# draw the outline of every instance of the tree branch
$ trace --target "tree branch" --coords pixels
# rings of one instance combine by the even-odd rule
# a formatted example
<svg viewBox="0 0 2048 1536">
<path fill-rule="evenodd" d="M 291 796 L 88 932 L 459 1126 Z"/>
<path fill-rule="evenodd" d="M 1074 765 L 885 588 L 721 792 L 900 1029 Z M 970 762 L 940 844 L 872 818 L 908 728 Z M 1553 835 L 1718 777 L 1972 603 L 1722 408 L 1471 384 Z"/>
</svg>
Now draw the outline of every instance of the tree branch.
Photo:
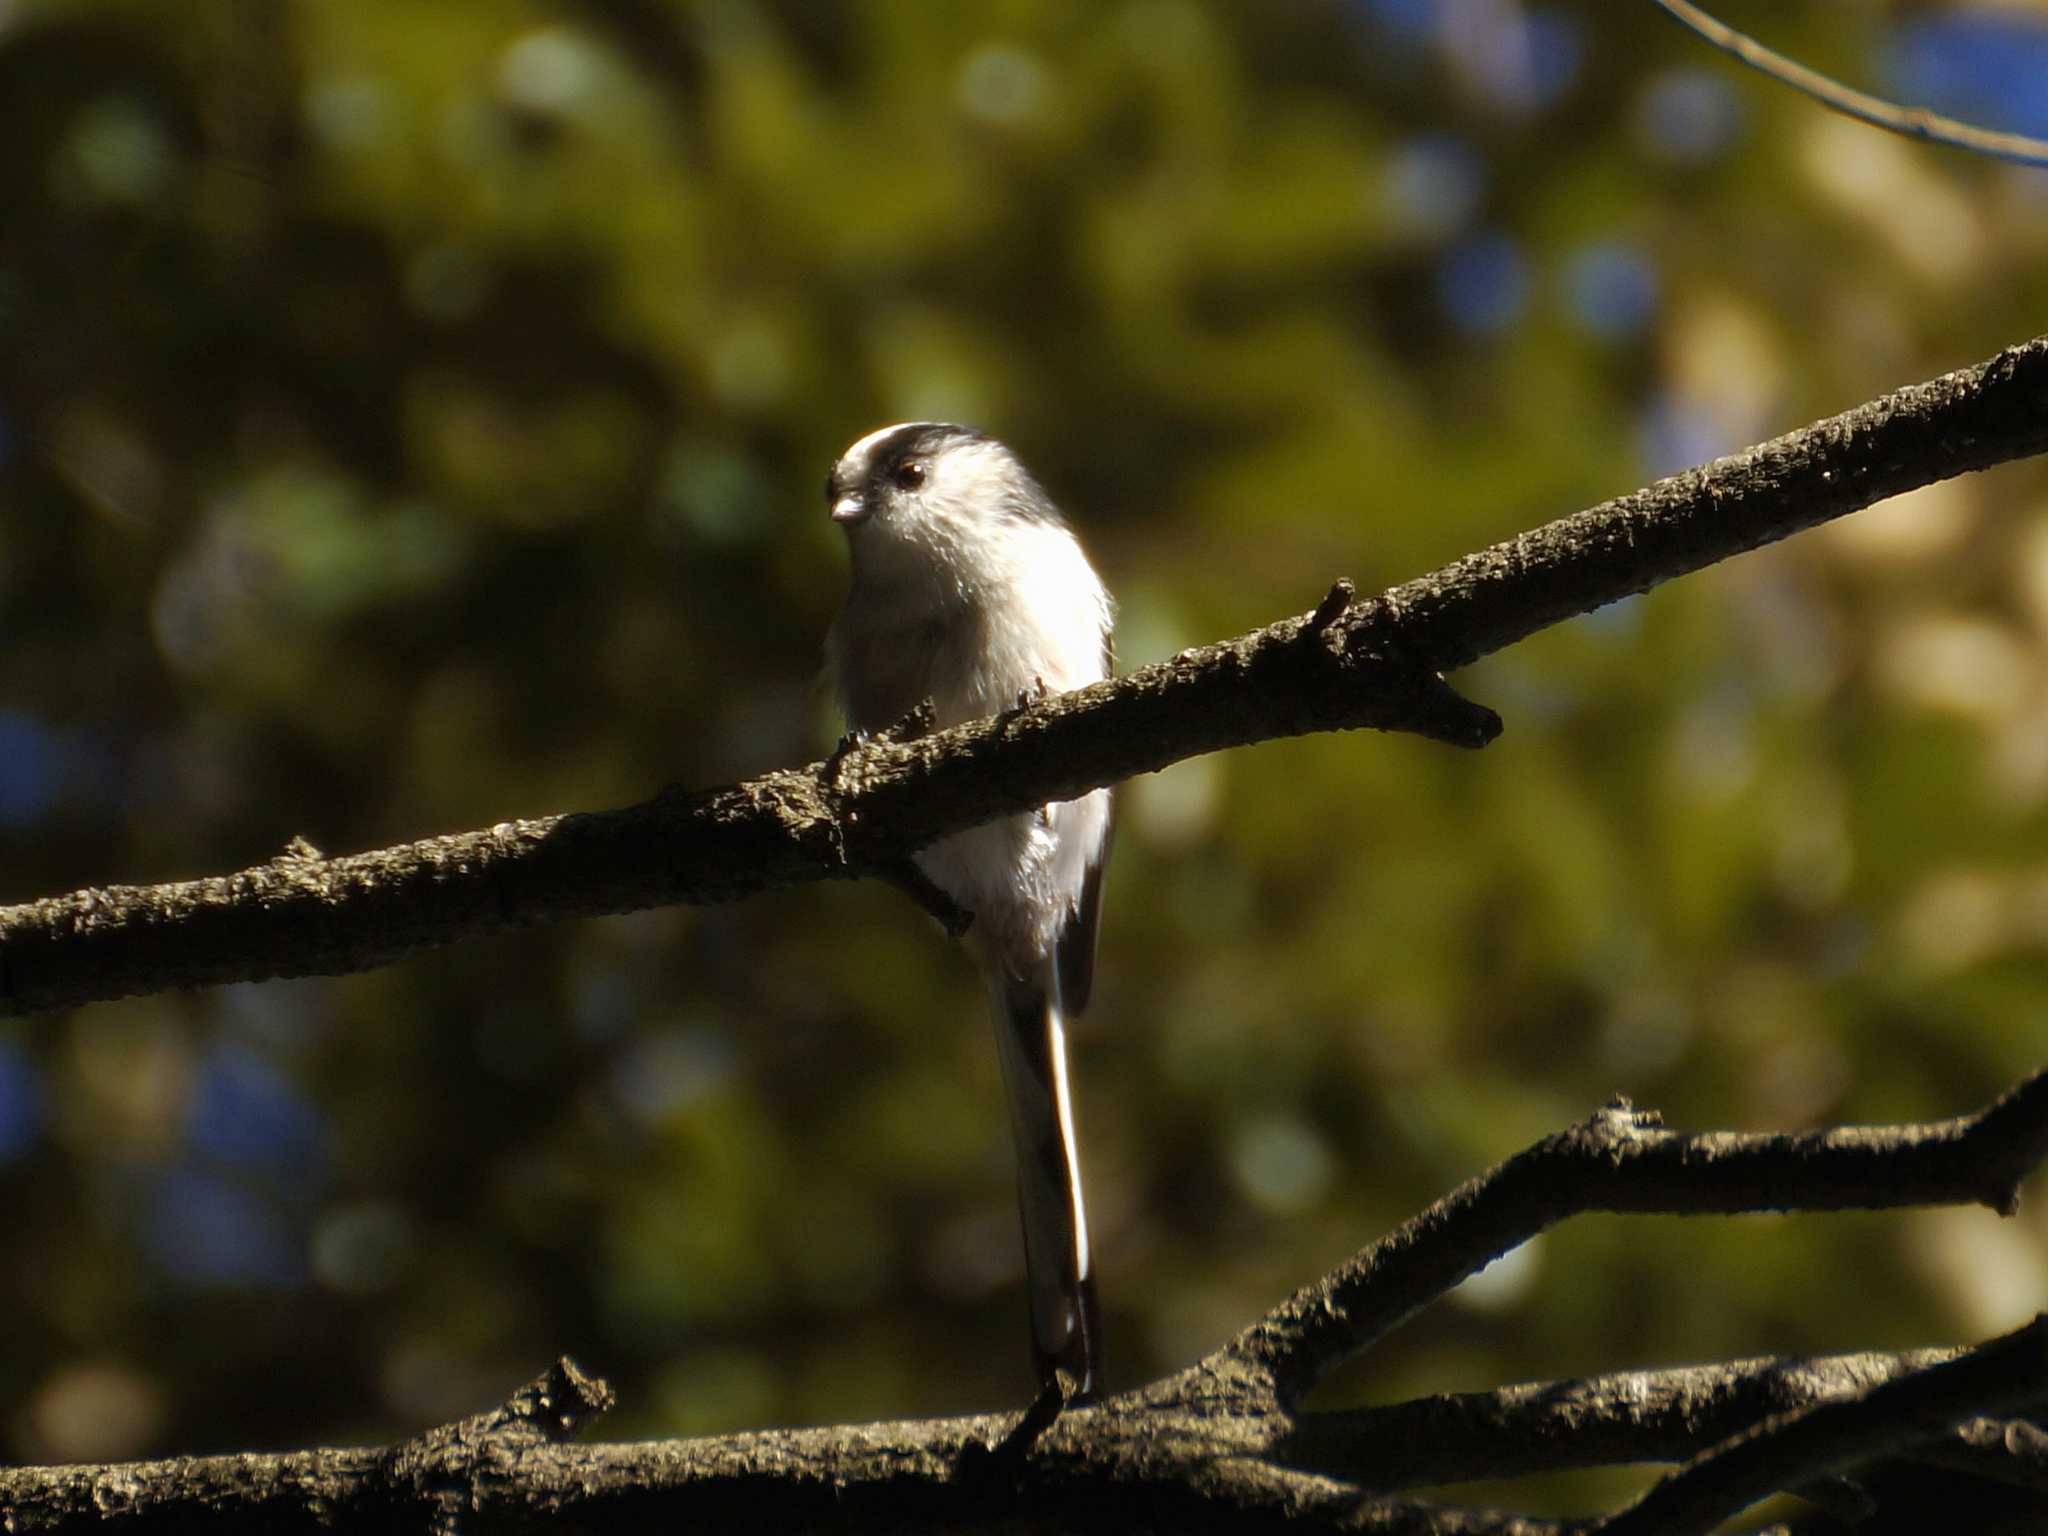
<svg viewBox="0 0 2048 1536">
<path fill-rule="evenodd" d="M 1335 1367 L 1363 1352 L 1425 1304 L 1528 1238 L 1571 1216 L 1588 1212 L 1691 1214 L 1878 1209 L 1947 1204 L 1983 1204 L 2008 1215 L 2015 1207 L 2019 1181 L 2048 1154 L 2048 1072 L 2044 1070 L 1975 1114 L 1921 1125 L 1847 1128 L 1787 1135 L 1672 1132 L 1620 1100 L 1575 1127 L 1548 1138 L 1469 1182 L 1288 1301 L 1194 1369 L 1231 1395 L 1275 1393 L 1282 1405 L 1294 1405 Z"/>
<path fill-rule="evenodd" d="M 1381 1492 L 1628 1463 L 1688 1460 L 1771 1416 L 1857 1395 L 1878 1383 L 1960 1356 L 1960 1349 L 1932 1349 L 1889 1353 L 1870 1352 L 1814 1357 L 1768 1357 L 1713 1364 L 1520 1384 L 1481 1392 L 1439 1394 L 1391 1405 L 1297 1414 L 1293 1428 L 1275 1448 L 1275 1458 Z M 1957 1431 L 1944 1455 L 1976 1473 L 2029 1482 L 2033 1473 L 2023 1451 L 2010 1453 L 1994 1441 L 2009 1426 L 1986 1418 L 1978 1428 Z"/>
<path fill-rule="evenodd" d="M 1919 1447 L 1914 1454 L 1915 1460 L 2041 1493 L 2048 1493 L 2048 1431 L 2021 1419 L 1975 1418 L 1957 1428 L 1950 1440 Z"/>
<path fill-rule="evenodd" d="M 1994 131 L 1937 114 L 1925 107 L 1908 107 L 1852 88 L 1767 47 L 1684 0 L 1653 0 L 1665 13 L 1698 36 L 1753 69 L 1839 113 L 1899 135 L 1963 149 L 2023 165 L 2048 167 L 2048 141 L 2020 134 Z"/>
<path fill-rule="evenodd" d="M 1983 1413 L 2016 1411 L 2048 1402 L 2048 1317 L 2039 1317 L 2024 1327 L 1963 1354 L 1887 1381 L 1852 1399 L 1818 1404 L 1802 1412 L 1768 1420 L 1656 1485 L 1640 1499 L 1595 1527 L 1604 1536 L 1702 1536 L 1758 1500 L 1821 1474 L 1845 1470 L 1949 1436 L 1956 1425 Z"/>
<path fill-rule="evenodd" d="M 1403 730 L 1474 748 L 1498 733 L 1498 717 L 1454 693 L 1438 675 L 1566 619 L 1921 485 L 2048 449 L 2048 337 L 1508 540 L 1366 601 L 1338 586 L 1313 613 L 1182 654 L 1127 676 L 910 742 L 878 738 L 827 760 L 707 792 L 670 792 L 627 810 L 538 818 L 329 860 L 301 847 L 236 874 L 157 886 L 93 888 L 0 910 L 0 1014 L 17 1014 L 175 987 L 369 969 L 414 950 L 515 926 L 678 903 L 725 901 L 796 883 L 899 873 L 909 852 L 963 828 L 1225 748 L 1309 732 L 1361 728 Z"/>
<path fill-rule="evenodd" d="M 1767 1492 L 1856 1489 L 1827 1478 L 1903 1455 L 2023 1490 L 2041 1486 L 2041 1434 L 2028 1424 L 1987 1419 L 2048 1400 L 2048 1322 L 1973 1349 L 1752 1361 L 1519 1386 L 1344 1412 L 1295 1412 L 1298 1390 L 1328 1362 L 1382 1334 L 1485 1260 L 1474 1256 L 1577 1210 L 1713 1212 L 1899 1207 L 1970 1199 L 2005 1205 L 2018 1178 L 2048 1151 L 2048 1072 L 1973 1114 L 1946 1121 L 1788 1136 L 1667 1133 L 1650 1117 L 1615 1106 L 1499 1165 L 1355 1258 L 1187 1371 L 1098 1405 L 1067 1410 L 1016 1455 L 1014 1414 L 755 1433 L 692 1441 L 578 1446 L 562 1442 L 611 1403 L 611 1391 L 564 1360 L 495 1409 L 389 1448 L 198 1458 L 122 1466 L 0 1469 L 0 1526 L 18 1533 L 113 1527 L 140 1532 L 400 1528 L 619 1532 L 743 1526 L 857 1533 L 920 1529 L 1032 1531 L 1367 1532 L 1420 1536 L 1566 1536 L 1571 1533 L 1703 1531 Z M 1400 1489 L 1534 1472 L 1690 1458 L 1687 1467 L 1605 1521 L 1557 1522 L 1388 1498 Z"/>
</svg>

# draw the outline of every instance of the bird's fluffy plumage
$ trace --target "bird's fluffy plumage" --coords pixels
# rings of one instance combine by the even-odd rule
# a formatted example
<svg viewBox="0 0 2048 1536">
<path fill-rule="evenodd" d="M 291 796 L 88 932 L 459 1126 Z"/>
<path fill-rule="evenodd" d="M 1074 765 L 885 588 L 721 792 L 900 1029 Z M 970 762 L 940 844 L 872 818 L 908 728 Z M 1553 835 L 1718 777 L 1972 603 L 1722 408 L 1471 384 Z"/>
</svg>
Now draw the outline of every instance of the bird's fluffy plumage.
<svg viewBox="0 0 2048 1536">
<path fill-rule="evenodd" d="M 827 640 L 828 667 L 849 724 L 857 730 L 880 731 L 930 698 L 940 728 L 1010 709 L 1041 692 L 1064 692 L 1110 676 L 1111 599 L 1048 497 L 1005 446 L 967 428 L 908 423 L 868 435 L 842 455 L 827 486 L 835 509 L 854 498 L 862 508 L 857 519 L 846 519 L 853 564 L 853 589 Z M 1019 975 L 1049 955 L 1077 912 L 1108 833 L 1109 794 L 1099 790 L 1081 799 L 985 825 L 937 843 L 919 857 L 930 878 L 976 915 L 977 944 Z M 923 466 L 924 483 L 908 489 L 891 480 L 907 462 Z"/>
<path fill-rule="evenodd" d="M 853 566 L 850 594 L 827 639 L 828 670 L 850 726 L 871 732 L 894 724 L 929 698 L 940 728 L 1003 711 L 1040 694 L 1081 687 L 1111 675 L 1112 599 L 1043 490 L 1005 446 L 970 428 L 913 422 L 881 429 L 855 442 L 834 466 L 825 488 L 832 517 L 847 531 Z M 976 919 L 969 933 L 987 979 L 1016 1141 L 1035 1351 L 1047 1386 L 1064 1369 L 1085 1392 L 1095 1389 L 1098 1353 L 1092 1270 L 1066 1070 L 1065 1019 L 1085 1006 L 1091 986 L 1100 881 L 1110 822 L 1110 794 L 1102 790 L 943 838 L 917 856 L 926 874 Z"/>
</svg>

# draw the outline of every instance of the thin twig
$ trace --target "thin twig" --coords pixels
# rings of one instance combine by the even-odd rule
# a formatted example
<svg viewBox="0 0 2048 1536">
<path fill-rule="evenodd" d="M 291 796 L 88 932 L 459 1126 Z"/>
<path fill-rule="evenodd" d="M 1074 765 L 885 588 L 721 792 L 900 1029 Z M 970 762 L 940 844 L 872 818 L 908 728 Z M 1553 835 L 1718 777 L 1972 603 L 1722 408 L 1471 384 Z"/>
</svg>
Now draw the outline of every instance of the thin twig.
<svg viewBox="0 0 2048 1536">
<path fill-rule="evenodd" d="M 1836 111 L 1870 125 L 1911 138 L 1946 145 L 2029 166 L 2048 166 L 2048 141 L 2019 134 L 1989 130 L 1932 112 L 1925 107 L 1908 107 L 1857 90 L 1766 47 L 1748 35 L 1730 27 L 1686 0 L 1653 0 L 1674 20 L 1746 65 Z"/>
</svg>

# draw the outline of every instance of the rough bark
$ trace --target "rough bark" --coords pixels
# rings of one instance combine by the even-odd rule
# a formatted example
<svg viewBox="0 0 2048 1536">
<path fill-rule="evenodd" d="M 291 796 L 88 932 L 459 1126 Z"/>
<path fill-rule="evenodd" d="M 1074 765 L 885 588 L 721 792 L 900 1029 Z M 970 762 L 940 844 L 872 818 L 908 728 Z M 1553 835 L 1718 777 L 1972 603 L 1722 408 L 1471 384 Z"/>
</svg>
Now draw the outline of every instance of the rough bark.
<svg viewBox="0 0 2048 1536">
<path fill-rule="evenodd" d="M 818 762 L 705 792 L 672 791 L 625 810 L 542 817 L 332 859 L 299 842 L 268 863 L 227 875 L 162 885 L 96 887 L 0 910 L 0 1014 L 18 1014 L 167 988 L 369 969 L 425 947 L 515 926 L 678 903 L 732 900 L 777 887 L 830 878 L 882 877 L 907 886 L 956 930 L 967 917 L 915 877 L 907 856 L 937 838 L 992 818 L 1156 770 L 1191 756 L 1278 737 L 1336 729 L 1406 730 L 1467 747 L 1482 746 L 1499 731 L 1498 717 L 1454 693 L 1439 675 L 1554 624 L 1901 492 L 2048 448 L 2048 336 L 1511 539 L 1363 601 L 1339 581 L 1315 610 L 1229 641 L 1197 648 L 1119 679 L 936 734 L 893 733 Z"/>
<path fill-rule="evenodd" d="M 1026 1412 L 632 1444 L 569 1444 L 612 1401 L 609 1390 L 564 1359 L 498 1408 L 390 1447 L 198 1458 L 116 1466 L 0 1469 L 0 1527 L 7 1531 L 258 1532 L 378 1529 L 627 1533 L 641 1530 L 1179 1532 L 1339 1531 L 1484 1536 L 1706 1532 L 1774 1491 L 1795 1491 L 1849 1514 L 1881 1507 L 1873 1488 L 1939 1473 L 2048 1519 L 2043 1434 L 2021 1415 L 2048 1406 L 2048 1320 L 1973 1348 L 1746 1361 L 1516 1386 L 1355 1410 L 1315 1411 L 1302 1401 L 1321 1378 L 1494 1257 L 1570 1215 L 1596 1211 L 1679 1214 L 1897 1208 L 1960 1202 L 2010 1209 L 2018 1183 L 2048 1152 L 2048 1072 L 1973 1114 L 1946 1121 L 1797 1135 L 1681 1134 L 1616 1103 L 1467 1183 L 1183 1372 L 1088 1408 L 1039 1403 Z M 1557 1469 L 1669 1461 L 1680 1467 L 1625 1508 L 1564 1522 L 1428 1503 L 1411 1495 L 1433 1485 Z"/>
</svg>

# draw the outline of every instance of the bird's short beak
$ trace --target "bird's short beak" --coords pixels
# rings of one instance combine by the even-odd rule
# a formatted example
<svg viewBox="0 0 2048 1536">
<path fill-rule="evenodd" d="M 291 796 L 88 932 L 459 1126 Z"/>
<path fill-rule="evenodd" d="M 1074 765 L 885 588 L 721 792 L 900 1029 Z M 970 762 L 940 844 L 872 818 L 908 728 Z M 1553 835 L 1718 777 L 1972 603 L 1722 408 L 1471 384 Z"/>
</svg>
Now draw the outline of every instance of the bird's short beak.
<svg viewBox="0 0 2048 1536">
<path fill-rule="evenodd" d="M 861 497 L 850 495 L 839 498 L 831 507 L 830 516 L 832 520 L 843 525 L 848 525 L 861 521 L 867 514 L 867 508 Z"/>
</svg>

